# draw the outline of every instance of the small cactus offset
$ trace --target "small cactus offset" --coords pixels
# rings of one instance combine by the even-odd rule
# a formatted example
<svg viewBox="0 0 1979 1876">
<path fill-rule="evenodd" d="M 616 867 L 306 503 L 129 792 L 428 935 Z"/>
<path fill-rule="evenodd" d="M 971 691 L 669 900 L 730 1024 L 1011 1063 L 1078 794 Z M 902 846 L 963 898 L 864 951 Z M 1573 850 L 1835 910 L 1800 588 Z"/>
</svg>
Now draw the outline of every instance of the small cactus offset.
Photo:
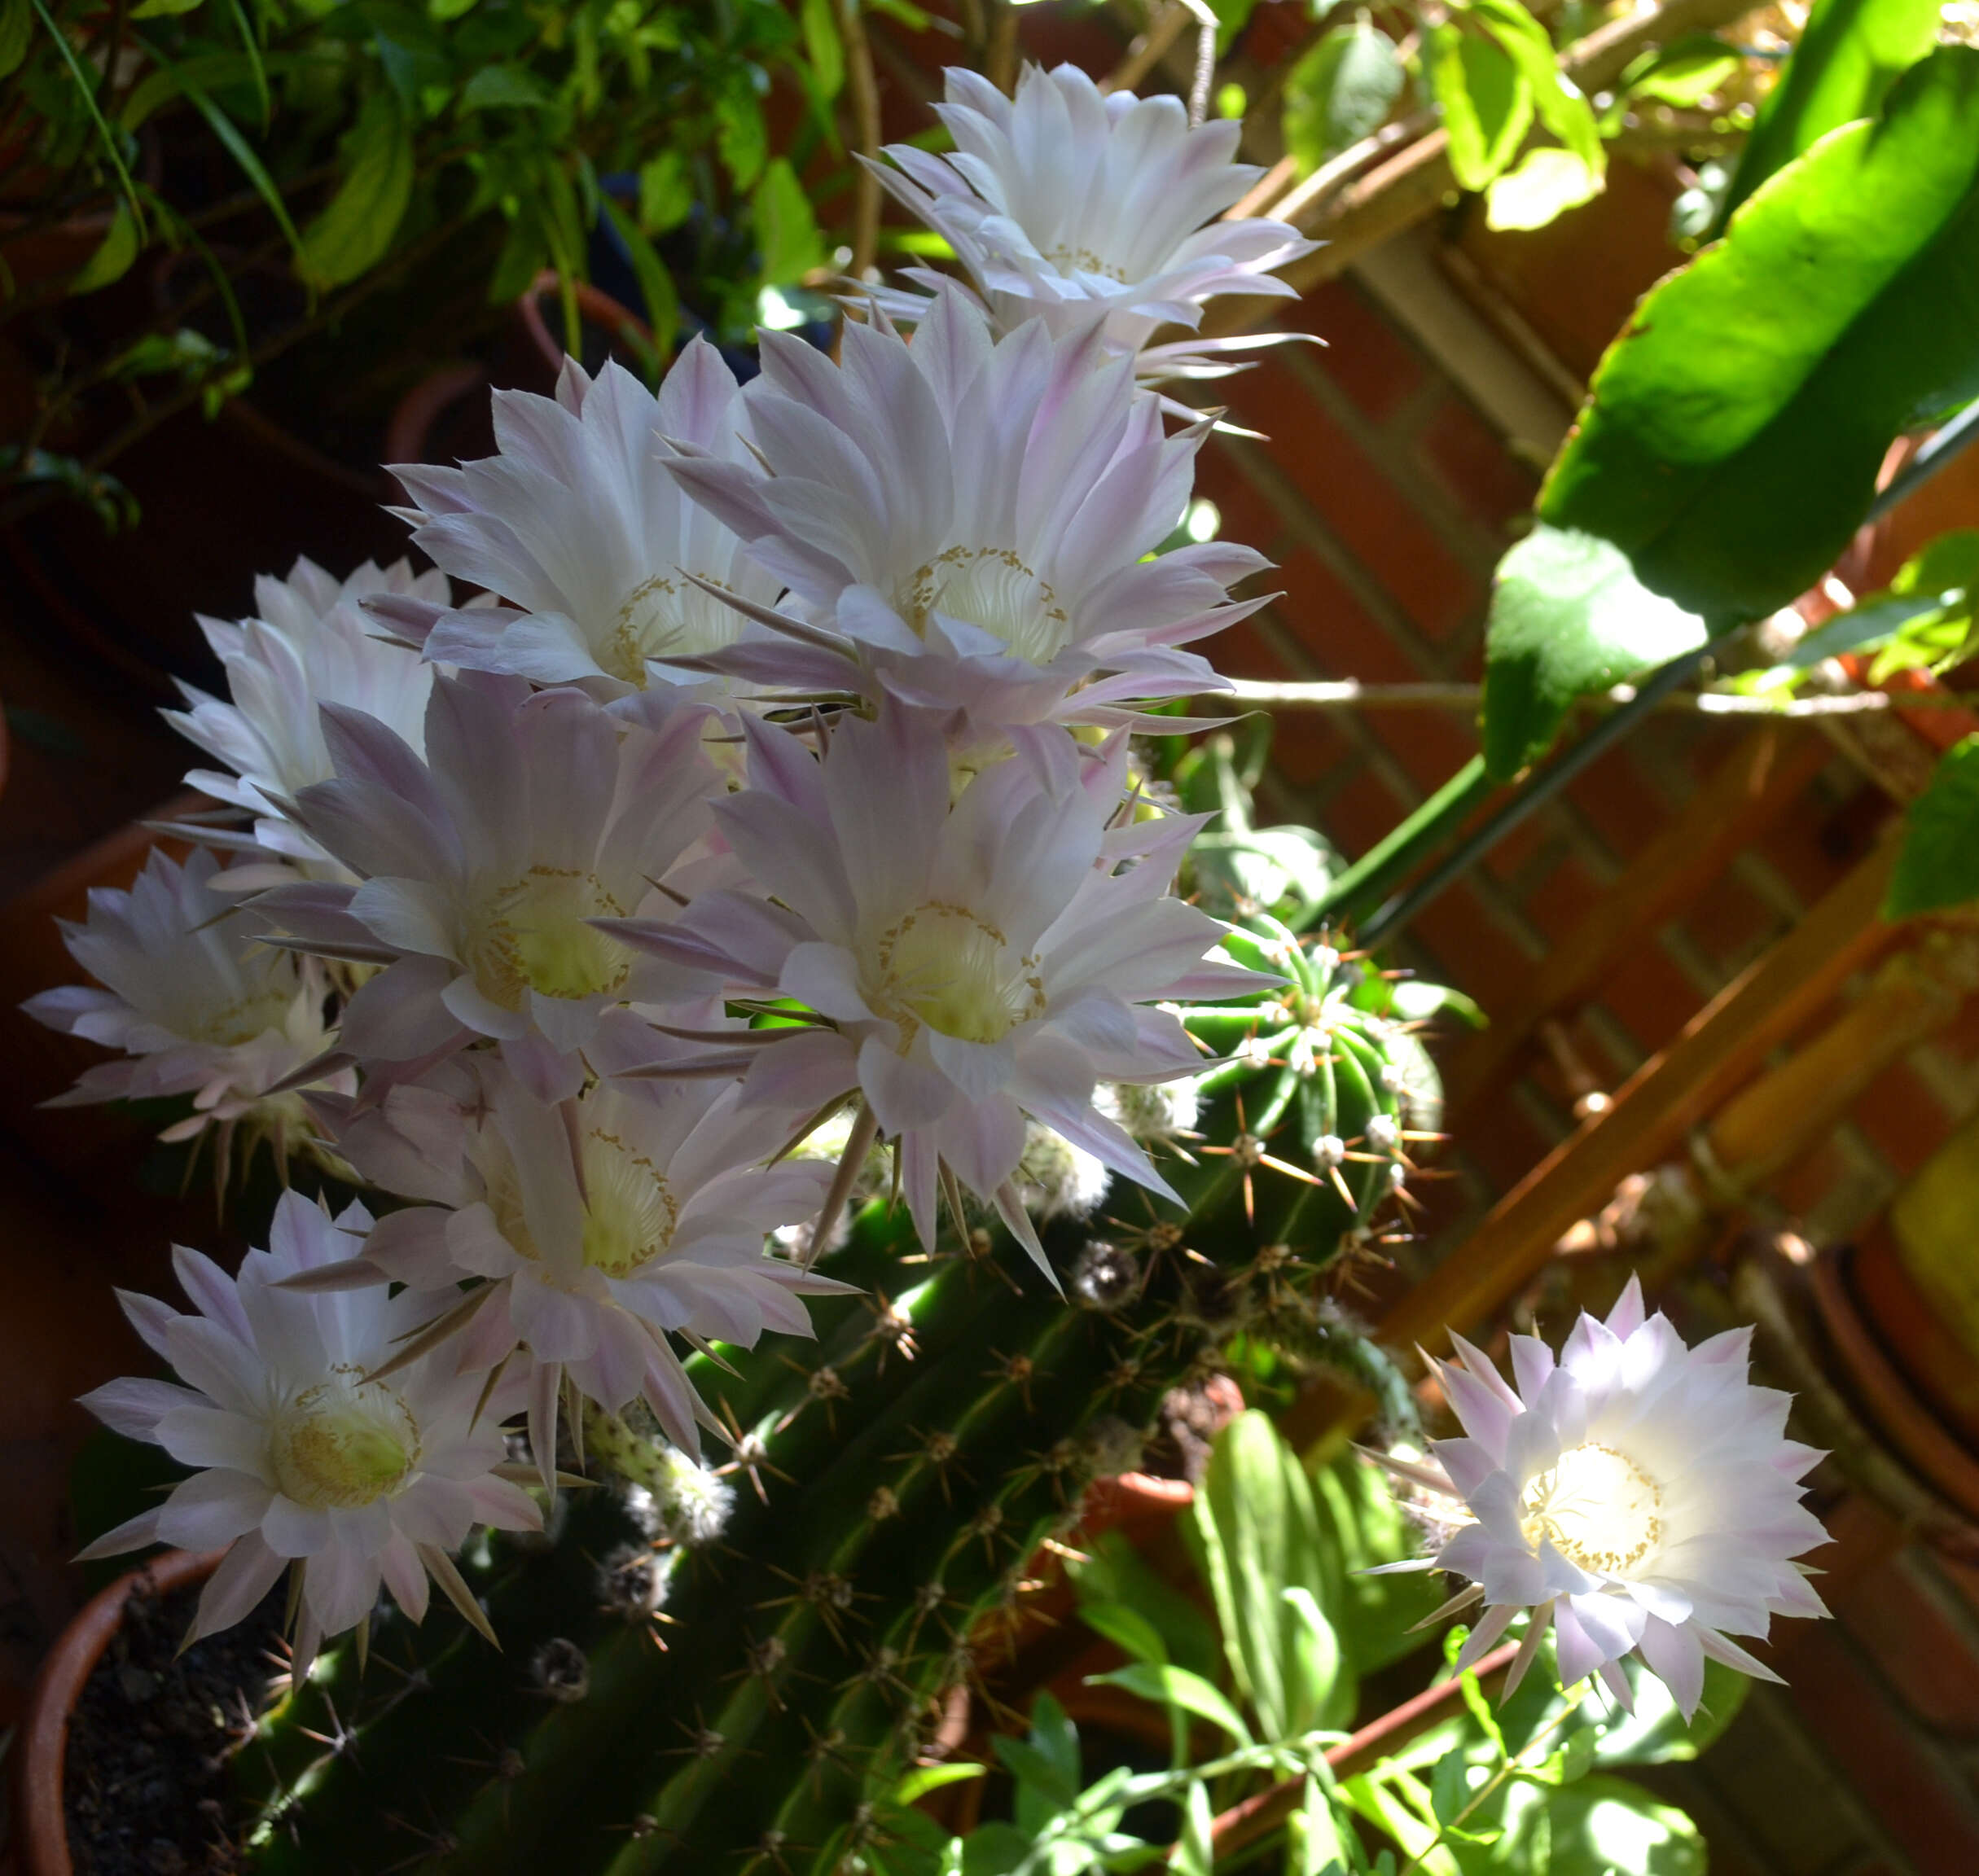
<svg viewBox="0 0 1979 1876">
<path fill-rule="evenodd" d="M 367 1642 L 331 1655 L 267 1721 L 254 1868 L 274 1874 L 366 1870 L 852 1872 L 880 1825 L 877 1803 L 990 1671 L 1023 1611 L 1042 1545 L 1070 1531 L 1089 1484 L 1134 1466 L 1168 1391 L 1209 1378 L 1240 1335 L 1299 1358 L 1382 1365 L 1323 1300 L 1328 1284 L 1398 1219 L 1432 1095 L 1411 1027 L 1393 1014 L 1393 987 L 1367 966 L 1260 916 L 1231 948 L 1288 980 L 1271 996 L 1187 1013 L 1209 1062 L 1193 1085 L 1117 1089 L 1112 1101 L 1183 1200 L 1181 1208 L 1117 1187 L 1091 1216 L 1052 1216 L 1063 1192 L 1043 1166 L 1033 1196 L 1055 1290 L 996 1225 L 949 1221 L 933 1256 L 919 1253 L 903 1210 L 869 1198 L 822 1268 L 859 1290 L 815 1305 L 816 1341 L 711 1352 L 690 1367 L 728 1434 L 727 1457 L 710 1467 L 670 1445 L 649 1420 L 586 1411 L 567 1443 L 595 1485 L 564 1489 L 547 1536 L 489 1539 L 462 1564 L 501 1648 L 442 1615 L 419 1628 L 380 1615 Z"/>
</svg>

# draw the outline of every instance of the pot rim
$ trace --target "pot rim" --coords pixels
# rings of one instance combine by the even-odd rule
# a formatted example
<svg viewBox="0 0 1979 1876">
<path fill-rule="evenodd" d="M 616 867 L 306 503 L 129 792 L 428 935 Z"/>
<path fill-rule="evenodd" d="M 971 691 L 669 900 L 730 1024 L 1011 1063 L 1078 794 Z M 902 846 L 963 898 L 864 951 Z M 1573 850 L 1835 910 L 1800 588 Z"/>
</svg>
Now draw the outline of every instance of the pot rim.
<svg viewBox="0 0 1979 1876">
<path fill-rule="evenodd" d="M 23 1876 L 75 1876 L 66 1833 L 64 1781 L 67 1732 L 81 1693 L 120 1624 L 125 1604 L 141 1581 L 156 1593 L 167 1593 L 202 1580 L 215 1571 L 227 1552 L 224 1549 L 205 1553 L 168 1550 L 129 1571 L 103 1589 L 78 1611 L 61 1633 L 37 1672 L 21 1729 L 18 1795 L 19 1842 Z"/>
</svg>

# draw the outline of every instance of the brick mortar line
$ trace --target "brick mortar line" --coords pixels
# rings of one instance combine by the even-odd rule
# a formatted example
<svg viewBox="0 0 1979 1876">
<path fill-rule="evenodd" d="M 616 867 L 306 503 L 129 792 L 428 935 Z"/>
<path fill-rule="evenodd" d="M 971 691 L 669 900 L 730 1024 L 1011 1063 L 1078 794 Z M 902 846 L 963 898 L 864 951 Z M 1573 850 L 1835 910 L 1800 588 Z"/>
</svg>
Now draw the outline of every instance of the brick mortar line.
<svg viewBox="0 0 1979 1876">
<path fill-rule="evenodd" d="M 1390 427 L 1367 416 L 1317 360 L 1302 355 L 1303 348 L 1288 348 L 1277 362 L 1373 461 L 1402 495 L 1427 519 L 1468 572 L 1488 581 L 1507 543 L 1476 519 L 1437 478 L 1437 471 L 1421 457 L 1420 433 L 1398 436 Z M 1462 395 L 1433 363 L 1433 376 L 1423 390 L 1441 389 L 1442 398 Z"/>
</svg>

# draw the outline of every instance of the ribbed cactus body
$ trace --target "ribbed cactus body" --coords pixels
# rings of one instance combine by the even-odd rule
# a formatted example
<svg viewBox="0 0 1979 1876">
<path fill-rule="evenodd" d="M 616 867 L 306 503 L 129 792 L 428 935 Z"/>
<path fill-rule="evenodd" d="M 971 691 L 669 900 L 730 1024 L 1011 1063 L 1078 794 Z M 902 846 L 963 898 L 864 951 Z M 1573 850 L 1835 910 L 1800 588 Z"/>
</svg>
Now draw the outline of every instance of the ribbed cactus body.
<svg viewBox="0 0 1979 1876">
<path fill-rule="evenodd" d="M 678 1457 L 640 1430 L 591 1417 L 586 1454 L 594 1471 L 640 1484 L 567 1492 L 566 1523 L 553 1545 L 502 1541 L 463 1566 L 503 1642 L 498 1654 L 442 1609 L 423 1626 L 381 1621 L 362 1679 L 347 1648 L 269 1723 L 267 1763 L 293 1800 L 270 1819 L 254 1867 L 282 1874 L 421 1868 L 474 1872 L 836 1871 L 875 1827 L 869 1805 L 932 1739 L 948 1699 L 991 1664 L 1042 1541 L 1069 1529 L 1089 1482 L 1130 1466 L 1167 1390 L 1213 1372 L 1235 1335 L 1321 1356 L 1332 1330 L 1314 1303 L 1319 1273 L 1391 1199 L 1402 1128 L 1391 1024 L 1354 1004 L 1373 979 L 1279 930 L 1259 942 L 1257 958 L 1294 979 L 1282 997 L 1189 1017 L 1212 1053 L 1194 1136 L 1153 1147 L 1183 1210 L 1116 1183 L 1099 1216 L 1045 1229 L 1061 1296 L 1007 1240 L 977 1230 L 932 1261 L 917 1259 L 903 1213 L 871 1202 L 827 1268 L 866 1292 L 816 1306 L 817 1340 L 726 1352 L 736 1373 L 697 1361 L 696 1382 L 744 1435 L 718 1535 L 706 1500 L 668 1511 Z M 336 1751 L 304 1732 L 332 1734 L 331 1705 L 349 1739 Z"/>
</svg>

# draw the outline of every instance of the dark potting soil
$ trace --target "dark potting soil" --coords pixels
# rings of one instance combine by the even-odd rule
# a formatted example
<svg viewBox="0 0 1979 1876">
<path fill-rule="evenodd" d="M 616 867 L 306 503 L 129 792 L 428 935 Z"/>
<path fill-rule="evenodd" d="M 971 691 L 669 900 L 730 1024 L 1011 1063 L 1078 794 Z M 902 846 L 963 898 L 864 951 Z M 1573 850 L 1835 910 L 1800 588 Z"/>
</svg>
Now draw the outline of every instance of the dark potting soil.
<svg viewBox="0 0 1979 1876">
<path fill-rule="evenodd" d="M 232 1758 L 265 1706 L 269 1684 L 280 1673 L 283 1591 L 280 1585 L 246 1621 L 178 1652 L 197 1609 L 199 1585 L 158 1596 L 140 1589 L 126 1602 L 121 1624 L 82 1691 L 67 1736 L 64 1799 L 69 1845 L 77 1876 L 218 1876 L 239 1865 L 230 1802 Z"/>
</svg>

